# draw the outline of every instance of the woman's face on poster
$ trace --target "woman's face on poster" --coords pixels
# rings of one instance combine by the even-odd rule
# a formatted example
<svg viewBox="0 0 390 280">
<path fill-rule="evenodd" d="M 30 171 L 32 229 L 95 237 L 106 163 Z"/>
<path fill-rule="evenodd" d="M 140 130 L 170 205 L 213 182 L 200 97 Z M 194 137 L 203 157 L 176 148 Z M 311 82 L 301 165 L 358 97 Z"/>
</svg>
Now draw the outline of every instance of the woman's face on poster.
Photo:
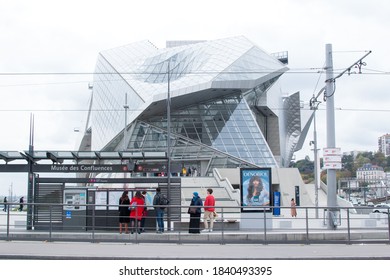
<svg viewBox="0 0 390 280">
<path fill-rule="evenodd" d="M 251 183 L 253 183 L 253 194 L 255 195 L 259 195 L 261 190 L 260 189 L 260 182 L 259 180 L 255 180 Z"/>
</svg>

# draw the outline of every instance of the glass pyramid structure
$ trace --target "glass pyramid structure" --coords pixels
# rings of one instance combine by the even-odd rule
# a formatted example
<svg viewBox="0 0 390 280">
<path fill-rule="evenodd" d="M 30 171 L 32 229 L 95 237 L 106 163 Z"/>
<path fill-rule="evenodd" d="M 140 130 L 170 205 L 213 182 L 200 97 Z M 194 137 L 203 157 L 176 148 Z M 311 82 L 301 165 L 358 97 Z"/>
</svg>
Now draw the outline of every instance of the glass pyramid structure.
<svg viewBox="0 0 390 280">
<path fill-rule="evenodd" d="M 300 119 L 299 92 L 288 96 L 281 92 L 279 78 L 289 69 L 276 58 L 263 50 L 244 37 L 241 36 L 210 41 L 185 41 L 169 45 L 174 47 L 159 49 L 147 40 L 103 51 L 99 54 L 93 80 L 93 94 L 88 129 L 91 134 L 91 149 L 97 151 L 121 151 L 148 152 L 171 151 L 170 159 L 180 164 L 197 168 L 201 175 L 211 174 L 213 168 L 256 167 L 267 167 L 288 166 L 301 133 Z M 168 118 L 170 122 L 170 150 L 167 149 L 168 127 Z M 170 110 L 169 119 L 167 113 L 168 101 Z"/>
</svg>

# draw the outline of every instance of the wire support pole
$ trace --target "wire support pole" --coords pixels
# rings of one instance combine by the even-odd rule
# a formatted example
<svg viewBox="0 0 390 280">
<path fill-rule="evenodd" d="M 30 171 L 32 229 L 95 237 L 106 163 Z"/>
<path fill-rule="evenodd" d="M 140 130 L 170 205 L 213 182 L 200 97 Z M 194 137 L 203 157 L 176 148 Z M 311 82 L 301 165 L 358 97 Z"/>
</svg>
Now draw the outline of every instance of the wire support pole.
<svg viewBox="0 0 390 280">
<path fill-rule="evenodd" d="M 172 201 L 171 196 L 171 106 L 170 85 L 170 61 L 168 61 L 167 82 L 167 173 L 168 171 L 167 178 L 167 195 L 169 200 Z M 171 228 L 171 208 L 169 207 L 167 208 L 168 216 L 167 214 L 168 230 L 172 229 Z"/>
<path fill-rule="evenodd" d="M 334 98 L 334 86 L 333 69 L 332 46 L 331 44 L 326 44 L 326 87 L 325 94 L 326 98 L 327 132 L 327 148 L 336 148 L 335 133 L 335 121 Z M 327 199 L 328 213 L 327 217 L 328 223 L 328 229 L 335 229 L 337 226 L 333 218 L 337 216 L 333 212 L 337 204 L 337 195 L 336 191 L 337 187 L 336 182 L 336 169 L 327 169 Z"/>
</svg>

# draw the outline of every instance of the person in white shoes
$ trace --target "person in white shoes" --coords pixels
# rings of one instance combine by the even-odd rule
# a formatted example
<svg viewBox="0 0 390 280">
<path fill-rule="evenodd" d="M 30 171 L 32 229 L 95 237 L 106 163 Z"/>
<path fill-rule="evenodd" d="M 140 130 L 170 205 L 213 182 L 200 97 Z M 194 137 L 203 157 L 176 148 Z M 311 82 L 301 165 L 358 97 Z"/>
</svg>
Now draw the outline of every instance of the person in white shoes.
<svg viewBox="0 0 390 280">
<path fill-rule="evenodd" d="M 204 204 L 204 228 L 203 232 L 204 231 L 212 232 L 213 230 L 214 219 L 215 203 L 215 197 L 212 195 L 213 191 L 210 187 L 208 190 L 207 188 L 207 195 Z M 210 225 L 208 224 L 208 220 L 210 221 Z"/>
</svg>

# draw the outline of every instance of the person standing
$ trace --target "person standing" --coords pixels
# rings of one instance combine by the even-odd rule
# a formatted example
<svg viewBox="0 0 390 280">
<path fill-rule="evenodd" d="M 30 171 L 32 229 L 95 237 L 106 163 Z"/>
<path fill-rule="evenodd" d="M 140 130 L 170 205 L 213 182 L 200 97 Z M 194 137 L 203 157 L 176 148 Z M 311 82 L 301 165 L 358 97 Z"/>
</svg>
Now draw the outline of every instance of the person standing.
<svg viewBox="0 0 390 280">
<path fill-rule="evenodd" d="M 123 192 L 122 195 L 119 200 L 119 232 L 121 235 L 124 228 L 126 234 L 129 233 L 128 229 L 128 225 L 130 221 L 130 212 L 129 208 L 130 204 L 130 200 L 128 196 L 128 192 L 127 190 Z"/>
<path fill-rule="evenodd" d="M 20 204 L 19 209 L 20 212 L 23 211 L 24 197 L 22 196 L 19 201 Z"/>
<path fill-rule="evenodd" d="M 141 232 L 145 232 L 145 225 L 147 213 L 147 199 L 146 197 L 147 193 L 146 191 L 142 191 L 142 193 L 141 193 L 143 197 L 144 201 L 144 206 L 145 204 L 143 211 L 141 221 Z"/>
<path fill-rule="evenodd" d="M 189 233 L 200 233 L 200 222 L 201 212 L 201 208 L 203 205 L 202 199 L 199 196 L 198 192 L 194 192 L 193 195 L 188 212 L 190 215 L 189 229 Z"/>
<path fill-rule="evenodd" d="M 153 199 L 153 202 L 154 208 L 156 212 L 157 229 L 157 233 L 163 233 L 164 231 L 164 210 L 165 208 L 160 206 L 161 204 L 161 198 L 162 196 L 161 189 L 162 188 L 158 187 L 156 189 L 156 194 Z"/>
<path fill-rule="evenodd" d="M 210 187 L 208 190 L 207 188 L 207 195 L 204 204 L 204 217 L 203 215 L 204 223 L 204 230 L 202 231 L 207 231 L 212 232 L 213 230 L 214 219 L 215 203 L 215 197 L 212 195 L 213 191 Z M 210 227 L 208 224 L 208 220 L 210 220 Z"/>
<path fill-rule="evenodd" d="M 7 210 L 7 197 L 4 197 L 3 203 L 4 201 L 4 206 L 3 211 L 6 212 Z"/>
<path fill-rule="evenodd" d="M 134 232 L 134 229 L 136 229 L 139 235 L 141 232 L 141 221 L 143 214 L 144 209 L 144 205 L 145 203 L 142 195 L 140 191 L 136 191 L 135 195 L 130 202 L 130 210 L 131 230 L 131 234 L 135 233 Z"/>
<path fill-rule="evenodd" d="M 291 201 L 291 215 L 292 217 L 296 217 L 297 215 L 296 204 L 294 198 L 292 198 Z"/>
</svg>

